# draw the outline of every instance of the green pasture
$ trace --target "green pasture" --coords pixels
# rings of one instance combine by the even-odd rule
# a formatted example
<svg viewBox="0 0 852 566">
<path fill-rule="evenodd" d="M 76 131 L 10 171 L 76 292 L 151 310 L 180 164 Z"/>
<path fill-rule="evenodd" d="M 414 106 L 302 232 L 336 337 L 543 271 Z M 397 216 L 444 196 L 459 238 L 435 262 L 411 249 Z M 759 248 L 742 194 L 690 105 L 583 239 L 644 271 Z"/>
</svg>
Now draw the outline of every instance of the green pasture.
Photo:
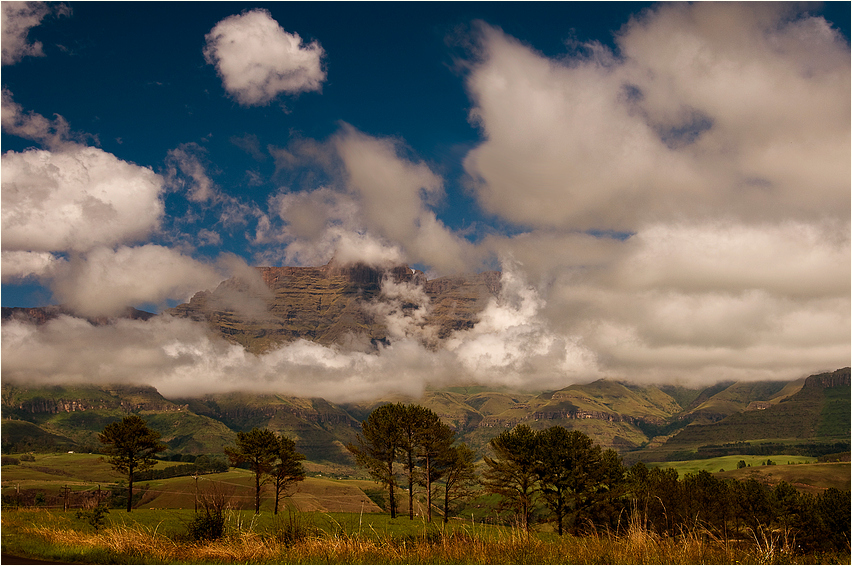
<svg viewBox="0 0 852 566">
<path fill-rule="evenodd" d="M 422 516 L 409 519 L 407 515 L 391 519 L 388 513 L 299 512 L 291 507 L 281 510 L 276 516 L 269 510 L 256 515 L 250 510 L 227 510 L 226 515 L 226 529 L 232 532 L 249 531 L 260 534 L 273 535 L 278 531 L 290 529 L 294 526 L 314 535 L 356 536 L 363 539 L 378 541 L 419 537 L 440 533 L 447 534 L 461 532 L 487 540 L 496 539 L 509 533 L 511 528 L 455 519 L 444 525 L 438 517 L 428 524 Z M 105 516 L 104 527 L 122 527 L 156 533 L 171 538 L 180 537 L 186 534 L 188 526 L 195 516 L 193 508 L 185 509 L 134 509 L 130 514 L 123 510 L 113 509 Z M 76 517 L 76 511 L 21 509 L 4 512 L 4 527 L 10 528 L 9 534 L 14 534 L 15 526 L 38 527 L 58 527 L 83 531 L 95 531 L 84 519 Z"/>
<path fill-rule="evenodd" d="M 757 467 L 765 465 L 766 461 L 770 460 L 778 465 L 786 465 L 815 463 L 817 458 L 794 455 L 750 456 L 746 455 L 731 455 L 707 459 L 648 463 L 648 466 L 664 468 L 673 468 L 677 470 L 680 478 L 690 473 L 697 473 L 703 470 L 712 473 L 723 471 L 736 470 L 738 462 L 745 461 L 747 467 Z"/>
</svg>

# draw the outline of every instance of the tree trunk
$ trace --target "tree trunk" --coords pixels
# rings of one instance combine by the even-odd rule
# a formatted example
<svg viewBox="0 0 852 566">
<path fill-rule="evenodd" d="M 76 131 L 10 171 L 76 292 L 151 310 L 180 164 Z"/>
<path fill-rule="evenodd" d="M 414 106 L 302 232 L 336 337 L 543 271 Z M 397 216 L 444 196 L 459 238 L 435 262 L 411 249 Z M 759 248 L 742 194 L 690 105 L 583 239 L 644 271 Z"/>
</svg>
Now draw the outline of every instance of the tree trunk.
<svg viewBox="0 0 852 566">
<path fill-rule="evenodd" d="M 413 457 L 412 450 L 408 450 L 408 477 L 409 499 L 409 517 L 412 521 L 414 517 L 414 507 L 413 494 L 414 488 L 413 467 L 414 469 L 413 461 Z"/>
<path fill-rule="evenodd" d="M 131 468 L 128 474 L 128 491 L 126 511 L 131 512 L 132 501 L 133 487 L 133 469 Z"/>
<path fill-rule="evenodd" d="M 446 525 L 448 522 L 449 502 L 449 498 L 450 484 L 448 479 L 445 485 L 444 504 L 444 512 L 443 523 Z"/>
<path fill-rule="evenodd" d="M 280 490 L 279 480 L 276 479 L 275 494 L 275 501 L 273 514 L 276 515 L 278 514 L 279 506 L 280 495 L 281 489 Z"/>
<path fill-rule="evenodd" d="M 427 502 L 427 522 L 432 522 L 432 503 L 431 480 L 431 460 L 429 455 L 427 452 L 426 459 L 426 480 Z"/>
<path fill-rule="evenodd" d="M 256 472 L 255 485 L 256 489 L 255 500 L 255 515 L 259 515 L 260 499 L 260 478 L 261 474 L 258 472 Z"/>
<path fill-rule="evenodd" d="M 391 519 L 396 519 L 396 505 L 394 496 L 393 473 L 393 462 L 392 460 L 388 462 L 388 473 L 389 503 L 390 507 Z"/>
</svg>

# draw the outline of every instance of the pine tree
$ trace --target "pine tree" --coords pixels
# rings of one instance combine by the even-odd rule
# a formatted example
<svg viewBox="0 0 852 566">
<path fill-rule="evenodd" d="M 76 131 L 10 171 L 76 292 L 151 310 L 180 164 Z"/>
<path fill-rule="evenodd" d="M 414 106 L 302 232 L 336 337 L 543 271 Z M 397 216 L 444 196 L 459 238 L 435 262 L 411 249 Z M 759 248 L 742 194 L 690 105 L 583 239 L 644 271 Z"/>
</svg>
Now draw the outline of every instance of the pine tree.
<svg viewBox="0 0 852 566">
<path fill-rule="evenodd" d="M 537 440 L 536 463 L 535 468 L 544 502 L 556 518 L 558 534 L 563 535 L 563 523 L 570 509 L 580 509 L 595 490 L 603 477 L 602 454 L 600 446 L 594 444 L 591 438 L 582 432 L 574 430 L 570 431 L 560 426 L 554 426 L 539 432 Z"/>
<path fill-rule="evenodd" d="M 432 522 L 432 483 L 441 477 L 443 473 L 442 468 L 436 465 L 439 459 L 447 455 L 455 439 L 455 433 L 450 427 L 442 422 L 436 413 L 426 408 L 418 407 L 420 411 L 416 420 L 417 427 L 415 432 L 414 441 L 419 463 L 423 469 L 422 482 L 425 486 L 427 497 L 427 521 Z"/>
<path fill-rule="evenodd" d="M 486 457 L 485 462 L 489 468 L 483 474 L 483 485 L 490 492 L 502 496 L 505 505 L 513 506 L 518 513 L 525 531 L 529 531 L 530 518 L 534 509 L 534 500 L 538 491 L 536 469 L 536 455 L 537 433 L 525 424 L 519 424 L 514 428 L 503 432 L 488 443 L 496 455 L 496 459 Z"/>
<path fill-rule="evenodd" d="M 443 481 L 443 521 L 445 525 L 448 521 L 451 501 L 468 498 L 475 494 L 473 489 L 477 482 L 474 460 L 474 451 L 463 443 L 456 446 L 452 446 L 445 452 L 440 455 L 436 460 L 435 468 L 440 471 L 440 477 Z"/>
<path fill-rule="evenodd" d="M 248 432 L 237 432 L 236 447 L 225 446 L 224 450 L 232 465 L 237 465 L 248 462 L 251 470 L 255 475 L 255 515 L 260 513 L 260 495 L 262 486 L 268 481 L 268 477 L 271 473 L 280 448 L 279 441 L 273 432 L 267 429 L 254 428 Z"/>
<path fill-rule="evenodd" d="M 167 446 L 159 442 L 160 433 L 149 428 L 144 420 L 137 415 L 130 415 L 121 420 L 108 424 L 98 436 L 100 442 L 106 446 L 104 452 L 109 456 L 108 461 L 116 471 L 127 475 L 128 483 L 127 512 L 131 512 L 132 506 L 133 480 L 134 472 L 146 470 L 154 466 L 157 461 L 155 457 L 157 453 L 167 449 Z"/>
<path fill-rule="evenodd" d="M 305 479 L 305 474 L 301 461 L 305 459 L 304 455 L 296 451 L 295 445 L 295 441 L 282 435 L 278 438 L 277 453 L 277 460 L 274 465 L 272 471 L 272 476 L 274 481 L 275 493 L 274 515 L 278 513 L 280 498 L 290 486 Z"/>
<path fill-rule="evenodd" d="M 400 425 L 401 420 L 405 412 L 402 404 L 388 404 L 375 409 L 361 425 L 362 431 L 357 436 L 357 444 L 350 443 L 347 447 L 354 455 L 359 466 L 365 467 L 375 480 L 386 485 L 388 489 L 391 518 L 396 518 L 396 502 L 395 497 L 396 477 L 394 471 L 394 465 L 397 455 L 404 448 L 404 440 Z"/>
</svg>

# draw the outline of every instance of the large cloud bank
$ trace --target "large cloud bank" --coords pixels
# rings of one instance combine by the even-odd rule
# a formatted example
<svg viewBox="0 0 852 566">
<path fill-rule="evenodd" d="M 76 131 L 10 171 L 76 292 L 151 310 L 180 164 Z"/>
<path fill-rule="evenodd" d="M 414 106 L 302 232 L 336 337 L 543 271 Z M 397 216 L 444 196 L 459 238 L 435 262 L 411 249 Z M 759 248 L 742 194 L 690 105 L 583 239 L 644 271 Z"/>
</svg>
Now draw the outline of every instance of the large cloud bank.
<svg viewBox="0 0 852 566">
<path fill-rule="evenodd" d="M 386 319 L 395 339 L 376 353 L 299 341 L 257 357 L 185 320 L 127 321 L 101 328 L 67 316 L 38 328 L 15 322 L 3 325 L 3 378 L 92 381 L 145 380 L 172 396 L 236 390 L 287 392 L 341 401 L 371 398 L 393 391 L 416 394 L 426 386 L 467 382 L 535 389 L 555 388 L 603 377 L 649 382 L 705 383 L 725 379 L 790 379 L 850 364 L 850 72 L 848 44 L 821 18 L 798 14 L 792 4 L 662 4 L 635 17 L 616 34 L 616 52 L 599 44 L 569 44 L 563 57 L 547 57 L 495 27 L 479 22 L 473 28 L 474 49 L 463 63 L 473 122 L 482 139 L 463 159 L 469 190 L 483 209 L 513 229 L 511 236 L 496 230 L 473 237 L 452 230 L 438 218 L 446 180 L 397 138 L 368 135 L 345 123 L 327 140 L 296 138 L 268 150 L 284 183 L 262 207 L 241 202 L 211 182 L 198 149 L 187 145 L 168 152 L 168 177 L 68 139 L 67 125 L 23 112 L 4 92 L 4 127 L 50 147 L 3 155 L 3 277 L 41 276 L 52 282 L 55 293 L 91 314 L 102 295 L 115 294 L 108 308 L 145 300 L 155 302 L 208 287 L 241 268 L 236 260 L 194 260 L 191 243 L 220 241 L 216 233 L 172 235 L 170 243 L 145 241 L 163 229 L 162 195 L 170 189 L 220 212 L 223 226 L 253 226 L 254 263 L 315 265 L 330 260 L 423 264 L 437 274 L 476 270 L 499 258 L 504 274 L 504 295 L 489 304 L 475 328 L 454 334 L 437 352 L 422 347 L 431 330 L 421 324 L 429 302 L 417 289 L 386 287 L 387 304 L 375 312 Z M 280 94 L 318 90 L 325 78 L 321 48 L 285 31 L 261 9 L 222 20 L 207 37 L 206 57 L 217 69 L 227 92 L 243 105 L 264 105 Z M 418 304 L 408 317 L 396 303 Z M 233 60 L 254 60 L 254 66 L 231 67 Z"/>
</svg>

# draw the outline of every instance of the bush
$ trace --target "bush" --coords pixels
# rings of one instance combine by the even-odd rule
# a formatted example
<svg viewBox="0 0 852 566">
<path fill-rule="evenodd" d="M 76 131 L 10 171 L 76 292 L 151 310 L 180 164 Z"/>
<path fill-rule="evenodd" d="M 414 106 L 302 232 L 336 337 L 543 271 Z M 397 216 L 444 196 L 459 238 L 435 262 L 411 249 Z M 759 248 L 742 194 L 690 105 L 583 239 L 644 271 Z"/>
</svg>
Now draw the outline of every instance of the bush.
<svg viewBox="0 0 852 566">
<path fill-rule="evenodd" d="M 80 510 L 76 512 L 76 517 L 79 519 L 83 519 L 97 531 L 104 523 L 106 514 L 109 513 L 109 509 L 103 504 L 99 504 L 95 507 L 87 510 Z"/>
<path fill-rule="evenodd" d="M 273 537 L 282 544 L 289 546 L 297 542 L 303 541 L 311 536 L 317 536 L 322 532 L 317 527 L 310 522 L 304 520 L 304 516 L 297 510 L 289 506 L 286 519 L 280 519 L 276 515 L 273 525 Z"/>
<path fill-rule="evenodd" d="M 1 457 L 0 458 L 0 465 L 6 466 L 7 465 L 19 465 L 20 463 L 20 459 L 9 456 L 3 456 Z"/>
<path fill-rule="evenodd" d="M 188 535 L 192 540 L 197 541 L 217 540 L 225 535 L 225 518 L 223 513 L 205 509 L 204 511 L 197 513 L 193 519 L 188 525 Z"/>
<path fill-rule="evenodd" d="M 187 528 L 189 538 L 195 541 L 216 540 L 225 535 L 225 512 L 230 506 L 230 502 L 234 489 L 214 481 L 200 495 L 201 511 L 197 512 Z"/>
</svg>

